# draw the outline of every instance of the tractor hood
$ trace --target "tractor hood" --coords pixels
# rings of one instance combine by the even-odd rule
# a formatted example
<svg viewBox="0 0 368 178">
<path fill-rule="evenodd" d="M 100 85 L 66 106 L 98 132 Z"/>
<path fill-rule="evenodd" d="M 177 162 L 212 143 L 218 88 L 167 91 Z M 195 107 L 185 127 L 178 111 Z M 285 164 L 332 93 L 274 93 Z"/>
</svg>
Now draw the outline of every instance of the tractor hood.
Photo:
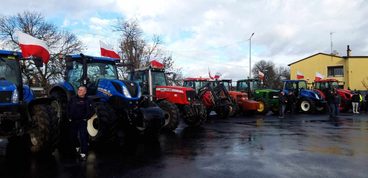
<svg viewBox="0 0 368 178">
<path fill-rule="evenodd" d="M 156 89 L 156 91 L 165 92 L 183 93 L 185 93 L 187 91 L 194 91 L 194 89 L 192 88 L 187 87 L 175 86 L 157 86 Z"/>
<path fill-rule="evenodd" d="M 322 100 L 322 97 L 316 92 L 312 90 L 310 90 L 302 89 L 300 92 L 300 96 L 303 97 L 305 97 L 311 99 L 318 100 Z"/>
</svg>

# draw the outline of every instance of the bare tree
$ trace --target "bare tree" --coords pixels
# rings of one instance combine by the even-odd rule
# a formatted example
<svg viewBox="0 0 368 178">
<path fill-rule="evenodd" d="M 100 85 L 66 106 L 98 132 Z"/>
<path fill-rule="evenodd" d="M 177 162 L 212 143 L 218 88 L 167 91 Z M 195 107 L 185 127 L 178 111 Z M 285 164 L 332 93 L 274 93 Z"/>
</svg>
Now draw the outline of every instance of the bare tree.
<svg viewBox="0 0 368 178">
<path fill-rule="evenodd" d="M 29 82 L 33 80 L 40 84 L 42 87 L 47 88 L 50 86 L 50 82 L 59 80 L 63 75 L 63 71 L 65 64 L 63 60 L 59 59 L 59 56 L 71 53 L 74 53 L 82 51 L 83 45 L 81 41 L 73 34 L 67 31 L 60 31 L 54 24 L 46 22 L 45 18 L 41 13 L 25 11 L 12 16 L 6 16 L 0 17 L 0 39 L 4 40 L 6 45 L 13 50 L 19 50 L 19 44 L 15 35 L 15 31 L 18 30 L 45 41 L 49 48 L 51 54 L 49 63 L 42 68 L 39 67 L 35 67 L 32 61 L 23 61 L 21 64 L 22 73 L 26 75 L 26 80 Z"/>
<path fill-rule="evenodd" d="M 278 89 L 282 87 L 282 80 L 289 79 L 290 77 L 290 73 L 288 68 L 281 66 L 276 68 L 275 64 L 271 61 L 268 61 L 262 60 L 254 64 L 254 66 L 252 70 L 253 76 L 258 76 L 258 73 L 259 71 L 265 74 L 264 79 L 264 81 L 265 87 L 269 88 L 273 88 Z"/>
<path fill-rule="evenodd" d="M 127 70 L 131 71 L 139 68 L 148 66 L 151 59 L 156 59 L 161 61 L 165 66 L 165 70 L 170 74 L 168 78 L 170 83 L 178 85 L 180 80 L 182 79 L 181 70 L 180 68 L 174 68 L 174 61 L 171 54 L 162 49 L 162 41 L 159 35 L 153 35 L 152 41 L 150 42 L 145 41 L 143 37 L 143 33 L 139 25 L 137 20 L 133 20 L 127 21 L 119 20 L 117 24 L 114 26 L 114 30 L 121 33 L 120 45 L 119 46 L 122 53 L 124 63 L 126 67 L 120 68 L 120 72 L 124 77 L 124 72 Z"/>
</svg>

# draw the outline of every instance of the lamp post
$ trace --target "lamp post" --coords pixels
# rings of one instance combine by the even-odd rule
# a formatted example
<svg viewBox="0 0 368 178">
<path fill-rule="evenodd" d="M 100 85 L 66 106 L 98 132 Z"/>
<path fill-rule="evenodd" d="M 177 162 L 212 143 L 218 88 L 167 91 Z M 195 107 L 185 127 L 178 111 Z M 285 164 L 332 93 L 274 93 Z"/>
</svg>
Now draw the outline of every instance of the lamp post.
<svg viewBox="0 0 368 178">
<path fill-rule="evenodd" d="M 248 41 L 249 39 L 249 78 L 251 78 L 251 38 L 253 37 L 254 33 L 254 31 L 249 38 Z"/>
</svg>

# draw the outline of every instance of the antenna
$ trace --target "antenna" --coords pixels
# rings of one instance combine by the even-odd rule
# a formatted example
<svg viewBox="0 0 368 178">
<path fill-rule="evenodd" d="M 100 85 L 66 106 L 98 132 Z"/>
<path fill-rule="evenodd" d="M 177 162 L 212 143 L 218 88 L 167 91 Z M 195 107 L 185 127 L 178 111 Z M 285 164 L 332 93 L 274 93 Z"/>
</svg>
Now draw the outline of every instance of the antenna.
<svg viewBox="0 0 368 178">
<path fill-rule="evenodd" d="M 331 47 L 330 52 L 331 56 L 333 53 L 333 45 L 332 36 L 334 32 L 330 32 L 330 47 Z"/>
</svg>

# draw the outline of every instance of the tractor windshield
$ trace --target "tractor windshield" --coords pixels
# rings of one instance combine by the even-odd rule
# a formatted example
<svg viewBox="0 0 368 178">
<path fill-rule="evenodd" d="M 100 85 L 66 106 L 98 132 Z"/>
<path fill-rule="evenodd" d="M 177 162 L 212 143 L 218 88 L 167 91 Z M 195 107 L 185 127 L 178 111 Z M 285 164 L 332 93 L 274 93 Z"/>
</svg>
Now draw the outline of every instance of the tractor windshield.
<svg viewBox="0 0 368 178">
<path fill-rule="evenodd" d="M 257 80 L 250 80 L 249 84 L 252 91 L 255 90 L 260 89 L 261 85 L 260 87 L 260 82 Z"/>
<path fill-rule="evenodd" d="M 249 86 L 246 81 L 238 81 L 237 84 L 237 90 L 240 91 L 248 91 Z"/>
<path fill-rule="evenodd" d="M 0 58 L 0 80 L 7 80 L 13 83 L 17 86 L 21 85 L 20 84 L 20 77 L 19 64 L 17 60 L 13 59 Z"/>
<path fill-rule="evenodd" d="M 222 83 L 227 90 L 230 91 L 231 91 L 231 81 L 222 81 Z"/>
<path fill-rule="evenodd" d="M 330 83 L 330 87 L 335 88 L 340 88 L 339 83 L 337 81 L 333 81 L 331 82 Z"/>
<path fill-rule="evenodd" d="M 161 71 L 152 71 L 152 80 L 153 88 L 156 88 L 158 86 L 167 86 L 167 82 L 166 80 L 165 73 Z"/>
<path fill-rule="evenodd" d="M 299 84 L 299 89 L 307 89 L 307 83 L 304 81 L 300 81 Z"/>
<path fill-rule="evenodd" d="M 103 78 L 106 79 L 118 79 L 117 73 L 116 69 L 114 65 L 109 63 L 95 62 L 91 63 L 87 63 L 87 74 L 88 82 L 92 84 L 96 84 L 98 80 Z M 82 81 L 81 80 L 83 73 L 83 64 L 77 61 L 73 61 L 73 66 L 67 73 L 67 81 L 69 82 L 76 88 L 80 85 Z"/>
</svg>

